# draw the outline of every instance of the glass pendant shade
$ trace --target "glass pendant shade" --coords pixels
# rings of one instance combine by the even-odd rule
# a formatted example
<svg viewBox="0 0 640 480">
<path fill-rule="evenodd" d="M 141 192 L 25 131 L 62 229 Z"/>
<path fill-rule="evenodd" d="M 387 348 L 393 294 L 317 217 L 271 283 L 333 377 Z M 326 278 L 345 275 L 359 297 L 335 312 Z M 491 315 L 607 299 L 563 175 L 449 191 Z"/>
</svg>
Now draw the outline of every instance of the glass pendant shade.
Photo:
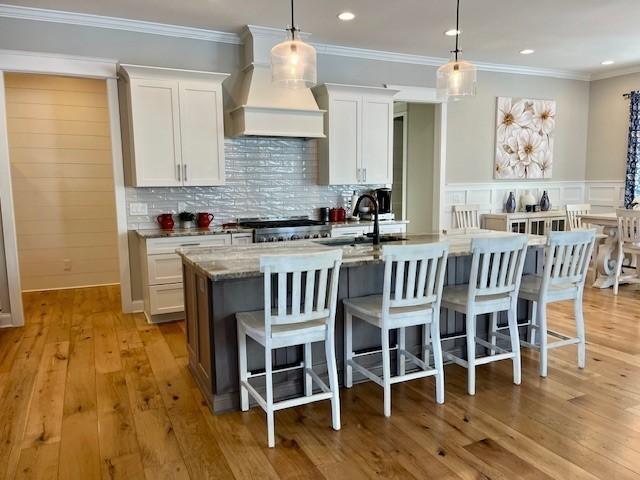
<svg viewBox="0 0 640 480">
<path fill-rule="evenodd" d="M 295 38 L 290 34 L 287 40 L 273 47 L 271 51 L 271 69 L 273 82 L 288 88 L 309 88 L 315 85 L 317 81 L 316 58 L 316 52 L 315 48 L 301 40 Z"/>
<path fill-rule="evenodd" d="M 476 94 L 477 78 L 477 69 L 473 64 L 460 60 L 453 59 L 437 69 L 437 88 L 441 96 L 448 98 L 457 99 L 466 96 L 472 96 Z"/>
</svg>

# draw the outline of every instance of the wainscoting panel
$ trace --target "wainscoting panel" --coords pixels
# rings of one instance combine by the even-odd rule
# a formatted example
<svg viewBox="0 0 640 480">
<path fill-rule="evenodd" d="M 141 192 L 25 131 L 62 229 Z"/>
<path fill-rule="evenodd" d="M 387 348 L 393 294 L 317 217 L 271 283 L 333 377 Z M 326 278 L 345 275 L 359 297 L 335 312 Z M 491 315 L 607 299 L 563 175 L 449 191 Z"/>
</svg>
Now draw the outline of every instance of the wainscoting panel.
<svg viewBox="0 0 640 480">
<path fill-rule="evenodd" d="M 598 181 L 585 181 L 586 189 L 585 200 L 592 205 L 594 211 L 609 211 L 621 207 L 624 203 L 624 182 Z"/>
</svg>

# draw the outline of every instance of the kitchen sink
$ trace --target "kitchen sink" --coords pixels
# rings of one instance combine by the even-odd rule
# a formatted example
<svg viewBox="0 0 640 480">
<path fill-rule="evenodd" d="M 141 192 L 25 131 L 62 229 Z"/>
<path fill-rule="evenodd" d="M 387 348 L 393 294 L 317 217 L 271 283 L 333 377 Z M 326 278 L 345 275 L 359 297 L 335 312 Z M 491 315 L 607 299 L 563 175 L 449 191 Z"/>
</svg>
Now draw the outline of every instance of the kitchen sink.
<svg viewBox="0 0 640 480">
<path fill-rule="evenodd" d="M 327 246 L 352 246 L 373 244 L 373 237 L 359 236 L 361 237 L 342 237 L 318 240 L 314 242 Z M 382 243 L 391 242 L 404 240 L 404 236 L 388 235 L 380 235 L 380 242 Z"/>
</svg>

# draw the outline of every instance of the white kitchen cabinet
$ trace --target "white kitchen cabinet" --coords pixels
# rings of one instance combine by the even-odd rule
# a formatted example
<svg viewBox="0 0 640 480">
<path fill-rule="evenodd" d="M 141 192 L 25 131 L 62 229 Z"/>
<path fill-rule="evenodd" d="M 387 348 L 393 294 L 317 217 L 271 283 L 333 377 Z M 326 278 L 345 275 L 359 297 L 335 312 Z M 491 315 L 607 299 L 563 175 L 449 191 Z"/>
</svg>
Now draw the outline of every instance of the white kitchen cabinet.
<svg viewBox="0 0 640 480">
<path fill-rule="evenodd" d="M 121 118 L 127 180 L 130 185 L 140 187 L 179 186 L 212 186 L 224 184 L 224 140 L 222 82 L 228 75 L 219 73 L 191 71 L 129 65 L 122 65 Z"/>
<path fill-rule="evenodd" d="M 253 242 L 253 233 L 247 232 L 243 233 L 236 233 L 232 234 L 232 244 L 235 245 L 241 245 L 252 244 Z"/>
<path fill-rule="evenodd" d="M 366 223 L 368 224 L 356 225 L 352 225 L 344 226 L 340 225 L 332 226 L 331 233 L 331 238 L 348 237 L 356 237 L 365 235 L 373 232 L 373 223 Z M 379 231 L 381 235 L 392 234 L 399 234 L 406 233 L 406 223 L 401 223 L 384 221 L 379 224 Z"/>
<path fill-rule="evenodd" d="M 176 320 L 184 318 L 182 259 L 175 251 L 179 248 L 189 248 L 225 245 L 243 241 L 247 236 L 252 240 L 252 233 L 240 233 L 238 234 L 230 234 L 172 237 L 154 238 L 142 238 L 140 250 L 142 265 L 144 312 L 149 322 L 154 323 Z"/>
<path fill-rule="evenodd" d="M 313 89 L 319 107 L 327 110 L 325 117 L 325 130 L 327 137 L 319 140 L 320 182 L 332 185 L 357 184 L 391 184 L 393 180 L 393 97 L 398 91 L 384 88 L 331 84 L 323 84 Z"/>
</svg>

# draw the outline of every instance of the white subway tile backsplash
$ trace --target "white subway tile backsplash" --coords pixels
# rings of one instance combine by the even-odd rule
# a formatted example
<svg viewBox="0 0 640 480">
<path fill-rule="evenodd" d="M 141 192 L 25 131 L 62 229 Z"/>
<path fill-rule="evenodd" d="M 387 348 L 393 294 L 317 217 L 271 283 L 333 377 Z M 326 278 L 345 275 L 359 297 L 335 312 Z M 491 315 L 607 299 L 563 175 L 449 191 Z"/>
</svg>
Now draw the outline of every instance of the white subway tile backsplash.
<svg viewBox="0 0 640 480">
<path fill-rule="evenodd" d="M 128 229 L 153 228 L 157 226 L 155 219 L 160 213 L 178 213 L 179 205 L 193 211 L 208 211 L 214 214 L 216 225 L 232 221 L 238 217 L 307 215 L 315 217 L 320 207 L 344 206 L 354 190 L 361 191 L 368 190 L 359 185 L 326 186 L 318 184 L 317 142 L 313 140 L 282 138 L 248 138 L 225 139 L 226 185 L 218 187 L 170 187 L 138 188 L 130 187 L 126 188 L 127 212 L 131 203 L 146 203 L 149 215 L 128 215 Z"/>
</svg>

